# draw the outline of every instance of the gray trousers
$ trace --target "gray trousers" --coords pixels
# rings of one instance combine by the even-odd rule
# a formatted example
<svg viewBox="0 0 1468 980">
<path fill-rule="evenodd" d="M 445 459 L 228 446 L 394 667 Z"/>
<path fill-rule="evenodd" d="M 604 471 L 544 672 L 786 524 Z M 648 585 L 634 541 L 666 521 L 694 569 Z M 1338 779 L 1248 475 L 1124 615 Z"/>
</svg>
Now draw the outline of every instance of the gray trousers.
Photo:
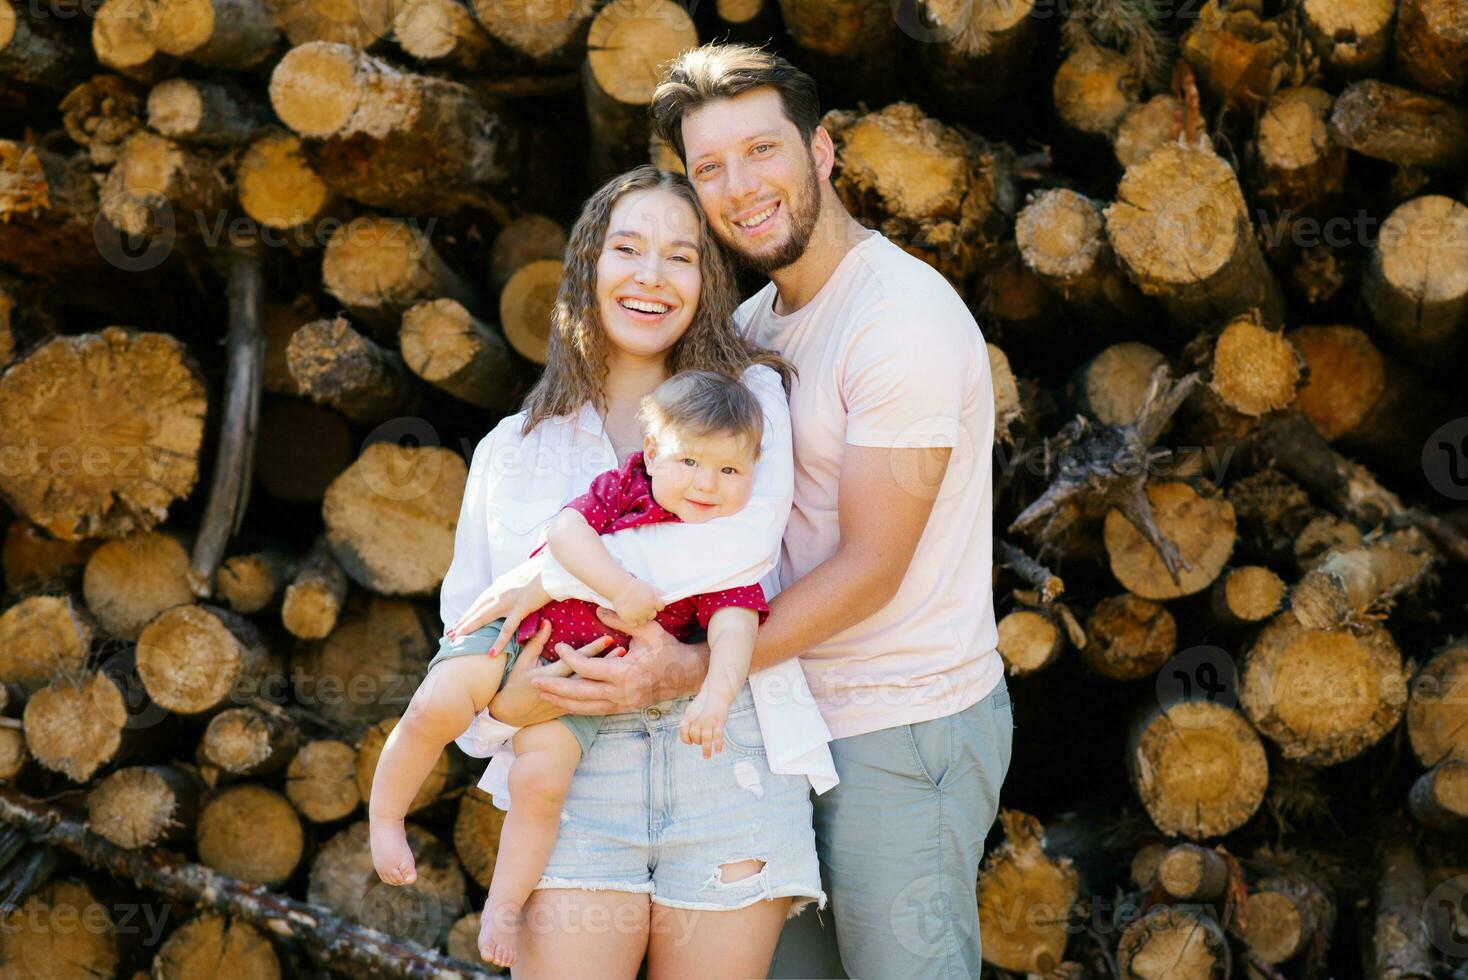
<svg viewBox="0 0 1468 980">
<path fill-rule="evenodd" d="M 1000 789 L 1010 764 L 1014 724 L 1008 686 L 1002 679 L 994 691 L 969 708 L 946 717 L 831 741 L 840 784 L 815 800 L 816 841 L 829 908 L 817 916 L 811 909 L 791 920 L 781 935 L 770 978 L 853 978 L 857 980 L 961 980 L 979 975 L 982 958 L 975 884 L 986 837 L 998 813 Z"/>
</svg>

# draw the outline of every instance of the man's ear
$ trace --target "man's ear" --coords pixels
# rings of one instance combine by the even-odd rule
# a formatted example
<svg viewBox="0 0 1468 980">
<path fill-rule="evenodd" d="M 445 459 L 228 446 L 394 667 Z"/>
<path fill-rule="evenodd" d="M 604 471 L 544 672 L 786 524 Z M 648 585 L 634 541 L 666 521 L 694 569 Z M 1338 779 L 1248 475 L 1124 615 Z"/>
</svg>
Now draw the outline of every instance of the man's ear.
<svg viewBox="0 0 1468 980">
<path fill-rule="evenodd" d="M 812 135 L 811 144 L 811 154 L 815 164 L 818 178 L 823 181 L 829 180 L 834 167 L 835 154 L 834 143 L 829 133 L 824 126 L 818 125 Z"/>
</svg>

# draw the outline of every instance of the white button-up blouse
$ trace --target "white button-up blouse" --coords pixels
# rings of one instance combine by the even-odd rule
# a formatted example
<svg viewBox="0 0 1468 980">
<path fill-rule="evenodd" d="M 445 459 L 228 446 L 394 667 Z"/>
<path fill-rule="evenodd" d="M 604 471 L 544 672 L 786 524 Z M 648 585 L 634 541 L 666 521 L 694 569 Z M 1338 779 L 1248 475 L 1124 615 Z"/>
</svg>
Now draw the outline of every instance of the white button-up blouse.
<svg viewBox="0 0 1468 980">
<path fill-rule="evenodd" d="M 453 558 L 440 590 L 440 614 L 445 625 L 457 620 L 494 578 L 522 564 L 539 542 L 544 527 L 567 502 L 585 492 L 594 476 L 619 465 L 600 416 L 589 402 L 576 415 L 547 419 L 523 436 L 524 412 L 503 419 L 475 448 L 456 530 Z M 750 500 L 738 513 L 695 525 L 672 521 L 605 535 L 602 542 L 626 570 L 652 585 L 665 602 L 760 581 L 770 598 L 779 591 L 777 572 L 781 540 L 793 500 L 794 468 L 788 403 L 776 371 L 761 365 L 750 368 L 743 378 L 764 409 L 764 432 Z M 831 737 L 810 694 L 797 659 L 752 674 L 750 679 L 772 772 L 808 776 L 818 793 L 835 784 L 836 775 L 827 744 Z M 493 719 L 486 709 L 456 741 L 468 755 L 493 758 L 479 785 L 507 805 L 508 739 L 516 729 Z M 580 598 L 610 606 L 610 600 L 587 587 L 553 560 L 545 550 L 541 581 L 552 599 Z"/>
</svg>

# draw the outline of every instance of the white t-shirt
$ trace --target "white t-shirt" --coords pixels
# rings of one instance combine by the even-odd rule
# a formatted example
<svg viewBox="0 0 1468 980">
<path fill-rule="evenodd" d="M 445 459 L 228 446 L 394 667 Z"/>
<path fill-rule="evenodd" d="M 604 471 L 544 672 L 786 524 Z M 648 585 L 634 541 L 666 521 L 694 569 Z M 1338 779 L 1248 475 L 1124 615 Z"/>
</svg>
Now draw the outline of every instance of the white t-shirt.
<svg viewBox="0 0 1468 980">
<path fill-rule="evenodd" d="M 848 252 L 816 296 L 798 311 L 781 317 L 772 310 L 777 290 L 772 282 L 740 307 L 736 319 L 749 336 L 793 361 L 800 374 L 790 400 L 795 465 L 794 504 L 783 540 L 779 580 L 784 589 L 834 554 L 839 544 L 838 485 L 845 445 L 902 449 L 952 447 L 950 461 L 933 510 L 903 582 L 891 602 L 877 610 L 852 609 L 850 627 L 800 655 L 805 674 L 833 736 L 839 738 L 950 715 L 984 698 L 1003 678 L 992 600 L 992 450 L 995 400 L 986 346 L 973 316 L 940 273 L 875 232 Z M 881 513 L 856 517 L 879 522 Z"/>
</svg>

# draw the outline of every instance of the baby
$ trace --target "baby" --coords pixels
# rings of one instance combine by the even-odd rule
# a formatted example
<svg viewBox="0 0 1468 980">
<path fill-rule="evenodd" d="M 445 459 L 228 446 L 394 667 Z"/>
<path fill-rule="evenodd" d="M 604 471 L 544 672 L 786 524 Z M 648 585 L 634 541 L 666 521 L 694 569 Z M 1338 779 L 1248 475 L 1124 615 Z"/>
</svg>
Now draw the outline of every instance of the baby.
<svg viewBox="0 0 1468 980">
<path fill-rule="evenodd" d="M 633 453 L 620 468 L 597 475 L 586 494 L 570 502 L 549 525 L 545 542 L 555 560 L 590 588 L 612 599 L 618 616 L 633 626 L 654 619 L 673 636 L 685 640 L 697 626 L 706 629 L 710 650 L 709 672 L 700 690 L 684 710 L 680 740 L 701 747 L 704 759 L 721 750 L 727 711 L 747 680 L 757 628 L 769 610 L 759 584 L 662 603 L 653 587 L 627 572 L 610 556 L 599 535 L 666 520 L 699 523 L 738 512 L 750 498 L 764 419 L 757 398 L 739 382 L 713 372 L 689 371 L 671 377 L 643 401 L 641 417 L 647 432 L 642 453 Z M 560 812 L 577 765 L 596 737 L 600 717 L 570 716 L 520 729 L 513 738 L 515 757 L 509 776 L 511 799 L 481 925 L 479 948 L 485 959 L 507 967 L 513 964 L 521 909 L 538 882 L 555 843 Z M 430 673 L 384 746 L 373 781 L 369 813 L 373 862 L 382 880 L 392 885 L 410 883 L 416 875 L 403 824 L 409 805 L 445 745 L 464 726 L 452 718 L 435 719 Z M 523 622 L 504 658 L 481 655 L 487 669 L 497 672 L 491 691 L 502 685 L 522 647 L 549 621 L 552 630 L 545 651 L 563 642 L 578 648 L 609 634 L 625 647 L 631 639 L 605 626 L 595 615 L 595 605 L 581 600 L 559 600 L 546 605 Z M 497 636 L 501 620 L 473 634 Z"/>
</svg>

